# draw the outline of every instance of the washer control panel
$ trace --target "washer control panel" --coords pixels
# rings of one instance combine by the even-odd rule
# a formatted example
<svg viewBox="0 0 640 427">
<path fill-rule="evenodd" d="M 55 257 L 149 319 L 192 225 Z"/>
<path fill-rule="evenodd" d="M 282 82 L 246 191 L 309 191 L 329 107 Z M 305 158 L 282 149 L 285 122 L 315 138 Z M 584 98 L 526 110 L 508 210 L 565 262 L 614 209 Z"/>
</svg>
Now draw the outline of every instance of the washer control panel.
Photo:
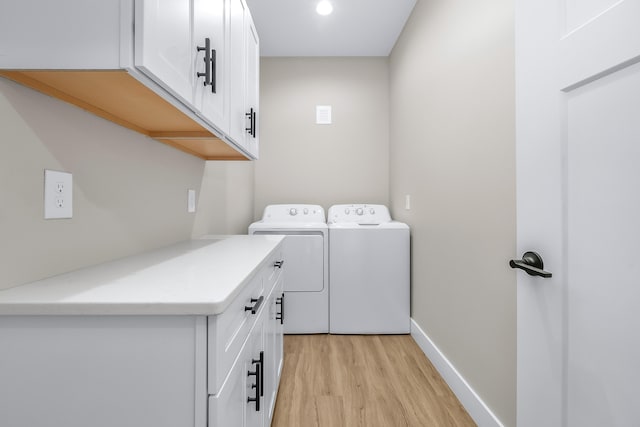
<svg viewBox="0 0 640 427">
<path fill-rule="evenodd" d="M 328 212 L 328 223 L 345 223 L 376 224 L 390 222 L 391 218 L 388 209 L 385 205 L 363 204 L 351 204 L 347 205 L 335 205 L 331 207 Z"/>
<path fill-rule="evenodd" d="M 279 204 L 277 205 L 269 205 L 265 208 L 262 219 L 263 222 L 278 223 L 287 222 L 326 223 L 324 209 L 318 205 L 300 204 Z"/>
</svg>

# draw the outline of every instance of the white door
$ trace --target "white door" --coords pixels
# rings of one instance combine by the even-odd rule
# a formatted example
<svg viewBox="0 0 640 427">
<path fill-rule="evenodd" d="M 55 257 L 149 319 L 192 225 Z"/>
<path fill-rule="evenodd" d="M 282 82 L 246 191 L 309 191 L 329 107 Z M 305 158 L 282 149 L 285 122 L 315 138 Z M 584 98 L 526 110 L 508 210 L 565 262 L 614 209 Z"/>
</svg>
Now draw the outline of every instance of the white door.
<svg viewBox="0 0 640 427">
<path fill-rule="evenodd" d="M 193 49 L 192 38 L 192 5 L 190 0 L 136 0 L 135 5 L 135 65 L 139 69 L 162 87 L 189 104 L 194 100 L 192 90 L 195 73 L 192 64 Z"/>
<path fill-rule="evenodd" d="M 640 0 L 516 0 L 516 100 L 518 255 L 530 250 L 538 252 L 544 260 L 544 269 L 553 272 L 553 277 L 544 279 L 518 272 L 518 427 L 640 426 L 640 411 L 635 386 L 640 383 L 640 243 Z"/>
</svg>

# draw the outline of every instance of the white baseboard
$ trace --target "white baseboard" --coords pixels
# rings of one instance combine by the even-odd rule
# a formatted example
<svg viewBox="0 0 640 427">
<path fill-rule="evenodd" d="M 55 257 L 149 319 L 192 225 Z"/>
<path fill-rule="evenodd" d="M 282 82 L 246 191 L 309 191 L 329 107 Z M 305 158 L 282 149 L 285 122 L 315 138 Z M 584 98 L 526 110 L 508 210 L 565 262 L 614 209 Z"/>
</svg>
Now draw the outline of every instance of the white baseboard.
<svg viewBox="0 0 640 427">
<path fill-rule="evenodd" d="M 454 393 L 469 414 L 479 427 L 503 427 L 503 425 L 493 413 L 458 372 L 453 365 L 444 355 L 433 342 L 413 319 L 411 319 L 411 335 L 416 342 Z"/>
</svg>

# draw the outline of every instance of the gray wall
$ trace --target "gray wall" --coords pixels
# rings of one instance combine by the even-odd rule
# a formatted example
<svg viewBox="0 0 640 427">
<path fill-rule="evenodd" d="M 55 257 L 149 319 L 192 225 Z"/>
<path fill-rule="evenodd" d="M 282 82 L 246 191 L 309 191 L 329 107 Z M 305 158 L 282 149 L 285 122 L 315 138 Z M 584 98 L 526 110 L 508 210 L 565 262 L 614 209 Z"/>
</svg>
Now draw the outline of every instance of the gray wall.
<svg viewBox="0 0 640 427">
<path fill-rule="evenodd" d="M 254 206 L 254 162 L 246 161 L 205 161 L 205 168 L 200 191 L 201 196 L 198 202 L 198 212 L 196 216 L 192 233 L 194 237 L 205 234 L 247 234 L 248 227 L 253 220 Z"/>
<path fill-rule="evenodd" d="M 419 0 L 390 58 L 390 194 L 392 215 L 412 226 L 412 316 L 505 425 L 515 427 L 516 393 L 516 298 L 515 275 L 506 262 L 515 255 L 514 39 L 513 6 L 510 0 L 471 2 L 463 0 Z M 412 197 L 412 210 L 403 209 L 407 193 Z"/>
<path fill-rule="evenodd" d="M 0 79 L 0 268 L 0 289 L 208 233 L 244 233 L 250 220 L 260 217 L 264 206 L 271 203 L 319 203 L 326 208 L 335 203 L 361 202 L 390 204 L 394 217 L 412 225 L 412 315 L 504 423 L 515 426 L 515 275 L 505 266 L 515 249 L 514 109 L 513 100 L 513 6 L 506 0 L 472 3 L 459 0 L 420 0 L 390 58 L 263 58 L 261 62 L 261 159 L 256 162 L 204 162 L 53 99 Z M 74 219 L 46 221 L 42 219 L 43 169 L 65 170 L 74 173 Z M 332 104 L 334 125 L 314 125 L 315 104 Z M 186 188 L 198 190 L 198 213 L 186 214 Z M 404 211 L 404 195 L 412 195 L 412 210 Z"/>
<path fill-rule="evenodd" d="M 325 209 L 337 203 L 388 203 L 389 97 L 388 99 L 388 58 L 268 58 L 262 57 L 261 62 L 261 79 L 260 158 L 255 164 L 255 218 L 260 218 L 265 205 L 277 203 L 310 203 L 322 205 Z M 315 105 L 332 105 L 333 125 L 315 125 Z"/>
<path fill-rule="evenodd" d="M 244 232 L 253 215 L 253 164 L 249 162 L 205 162 L 87 113 L 82 110 L 0 78 L 0 229 L 0 289 L 169 244 L 204 234 Z M 61 170 L 73 173 L 74 218 L 69 220 L 43 220 L 43 169 Z M 187 192 L 189 188 L 197 190 L 198 208 L 196 215 L 186 213 Z M 234 216 L 227 215 L 230 209 L 234 210 Z"/>
</svg>

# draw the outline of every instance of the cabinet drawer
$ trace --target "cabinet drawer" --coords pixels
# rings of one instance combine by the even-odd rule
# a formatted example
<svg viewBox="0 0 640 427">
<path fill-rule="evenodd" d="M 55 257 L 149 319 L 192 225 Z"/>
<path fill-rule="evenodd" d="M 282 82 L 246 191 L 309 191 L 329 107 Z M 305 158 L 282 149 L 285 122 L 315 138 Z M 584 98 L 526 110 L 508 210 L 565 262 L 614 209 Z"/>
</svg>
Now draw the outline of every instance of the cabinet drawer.
<svg viewBox="0 0 640 427">
<path fill-rule="evenodd" d="M 258 316 L 259 312 L 266 303 L 267 295 L 263 284 L 264 268 L 261 268 L 245 287 L 240 294 L 222 314 L 208 317 L 208 355 L 209 361 L 208 382 L 209 394 L 215 394 L 219 390 L 232 365 Z M 257 306 L 259 310 L 254 313 L 244 308 Z"/>
</svg>

